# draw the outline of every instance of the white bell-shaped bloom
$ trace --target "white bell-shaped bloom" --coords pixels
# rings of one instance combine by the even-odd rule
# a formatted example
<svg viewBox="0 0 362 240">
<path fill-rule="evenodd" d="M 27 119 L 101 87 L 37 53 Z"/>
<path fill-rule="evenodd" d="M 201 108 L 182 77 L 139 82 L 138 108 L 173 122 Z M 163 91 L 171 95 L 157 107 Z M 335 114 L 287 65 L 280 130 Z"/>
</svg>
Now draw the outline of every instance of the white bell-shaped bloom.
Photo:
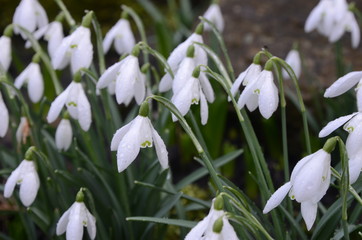
<svg viewBox="0 0 362 240">
<path fill-rule="evenodd" d="M 28 121 L 26 117 L 21 117 L 20 122 L 17 129 L 16 134 L 16 139 L 18 144 L 22 144 L 21 143 L 25 144 L 26 142 L 26 140 L 30 133 L 30 129 Z"/>
<path fill-rule="evenodd" d="M 343 129 L 349 133 L 346 142 L 346 147 L 347 153 L 349 160 L 349 172 L 350 184 L 353 184 L 358 178 L 360 174 L 362 167 L 362 123 L 362 113 L 356 112 L 349 115 L 340 117 L 328 123 L 320 132 L 318 137 L 325 137 L 343 125 Z"/>
<path fill-rule="evenodd" d="M 72 142 L 73 133 L 70 121 L 67 119 L 62 119 L 59 124 L 56 131 L 55 136 L 55 140 L 56 146 L 58 150 L 62 150 L 67 151 L 69 148 Z"/>
<path fill-rule="evenodd" d="M 236 234 L 235 231 L 227 219 L 226 214 L 222 209 L 218 209 L 215 206 L 215 200 L 214 198 L 209 214 L 193 228 L 192 228 L 190 232 L 186 235 L 185 240 L 204 240 L 209 239 L 230 240 L 237 240 L 239 239 Z M 214 225 L 219 218 L 222 218 L 222 225 L 221 232 L 217 233 L 213 231 Z"/>
<path fill-rule="evenodd" d="M 83 231 L 84 231 L 83 227 L 86 227 L 90 239 L 95 239 L 96 235 L 96 220 L 94 216 L 89 212 L 84 203 L 85 202 L 81 202 L 76 201 L 72 205 L 61 217 L 57 223 L 56 232 L 58 236 L 66 232 L 66 240 L 83 240 Z"/>
<path fill-rule="evenodd" d="M 329 41 L 331 42 L 335 42 L 341 38 L 342 36 L 346 31 L 351 33 L 351 40 L 352 46 L 353 48 L 357 48 L 359 44 L 360 40 L 360 30 L 359 25 L 355 17 L 352 12 L 348 11 L 343 18 L 336 25 L 333 31 L 329 36 Z"/>
<path fill-rule="evenodd" d="M 213 3 L 213 5 L 212 3 L 204 14 L 203 17 L 213 23 L 219 32 L 222 32 L 224 29 L 224 21 L 220 8 L 219 4 Z M 210 31 L 211 30 L 211 26 L 208 25 L 210 24 L 205 23 L 205 29 L 206 31 Z"/>
<path fill-rule="evenodd" d="M 20 199 L 24 206 L 28 207 L 33 203 L 37 195 L 40 184 L 39 178 L 36 169 L 34 162 L 30 160 L 23 160 L 20 164 L 11 174 L 6 183 L 4 187 L 4 197 L 7 198 L 11 197 L 15 187 L 18 183 L 20 186 L 19 195 Z"/>
<path fill-rule="evenodd" d="M 117 151 L 117 161 L 118 171 L 121 172 L 127 168 L 136 158 L 141 148 L 152 147 L 154 143 L 158 159 L 160 163 L 162 168 L 168 168 L 168 153 L 165 145 L 163 141 L 157 132 L 153 127 L 149 118 L 144 116 L 138 115 L 135 119 L 118 130 L 114 135 L 111 144 L 111 151 Z"/>
<path fill-rule="evenodd" d="M 285 61 L 293 70 L 297 78 L 298 79 L 299 79 L 302 71 L 302 65 L 300 55 L 298 51 L 294 49 L 292 49 L 287 55 Z M 283 69 L 282 73 L 284 79 L 290 79 L 290 77 L 288 73 Z"/>
<path fill-rule="evenodd" d="M 7 72 L 9 68 L 11 61 L 12 57 L 11 56 L 11 38 L 7 36 L 4 35 L 0 37 L 0 50 L 1 48 L 0 55 L 0 71 L 2 71 Z"/>
<path fill-rule="evenodd" d="M 9 124 L 9 113 L 2 96 L 1 91 L 0 94 L 0 137 L 4 137 L 6 134 L 8 130 Z"/>
<path fill-rule="evenodd" d="M 16 78 L 14 83 L 15 87 L 19 89 L 26 83 L 27 84 L 29 99 L 34 103 L 36 103 L 40 101 L 43 95 L 44 91 L 44 83 L 42 75 L 39 64 L 34 62 L 32 62 L 26 67 L 20 75 Z"/>
<path fill-rule="evenodd" d="M 54 21 L 43 27 L 34 32 L 33 37 L 38 40 L 43 37 L 47 42 L 48 40 L 48 52 L 52 60 L 54 57 L 55 53 L 57 49 L 60 45 L 64 37 L 62 24 L 58 21 Z M 26 49 L 27 48 L 31 47 L 31 42 L 27 41 L 25 45 Z"/>
<path fill-rule="evenodd" d="M 112 42 L 114 42 L 114 46 L 118 54 L 121 55 L 125 53 L 129 53 L 130 54 L 132 50 L 136 43 L 135 42 L 135 38 L 132 31 L 130 24 L 128 20 L 121 18 L 107 33 L 103 41 L 103 47 L 104 53 L 108 52 L 112 44 Z"/>
<path fill-rule="evenodd" d="M 239 108 L 243 108 L 246 104 L 250 111 L 252 111 L 259 107 L 259 110 L 262 116 L 267 119 L 271 117 L 271 116 L 276 110 L 278 106 L 279 100 L 278 93 L 278 89 L 274 83 L 273 78 L 273 73 L 268 70 L 264 70 L 258 75 L 257 79 L 253 80 L 247 84 L 238 101 Z"/>
<path fill-rule="evenodd" d="M 81 127 L 84 131 L 88 131 L 90 127 L 92 121 L 91 110 L 90 104 L 86 95 L 83 88 L 82 84 L 78 82 L 72 81 L 72 83 L 58 96 L 54 100 L 51 105 L 48 113 L 47 118 L 48 123 L 54 122 L 57 118 L 62 110 L 63 106 L 66 106 L 69 113 L 72 118 L 78 120 Z"/>
<path fill-rule="evenodd" d="M 322 149 L 305 157 L 299 161 L 294 168 L 291 175 L 290 181 L 281 186 L 270 198 L 267 202 L 262 213 L 267 213 L 279 205 L 288 193 L 291 199 L 301 203 L 301 210 L 302 216 L 306 224 L 308 230 L 310 230 L 313 225 L 316 218 L 318 203 L 320 200 L 326 193 L 330 184 L 331 171 L 330 168 L 331 155 Z"/>
<path fill-rule="evenodd" d="M 97 89 L 100 89 L 111 86 L 115 83 L 115 93 L 118 105 L 122 103 L 128 106 L 134 96 L 137 103 L 141 104 L 145 97 L 145 83 L 145 77 L 142 73 L 139 66 L 139 62 L 137 57 L 133 55 L 130 55 L 121 61 L 114 64 L 105 71 L 100 78 L 97 84 Z"/>
<path fill-rule="evenodd" d="M 64 69 L 70 62 L 73 75 L 81 68 L 89 68 L 92 62 L 93 56 L 93 46 L 91 42 L 91 33 L 89 28 L 80 25 L 77 29 L 68 36 L 63 39 L 54 54 L 52 60 L 52 64 L 55 69 Z"/>
<path fill-rule="evenodd" d="M 324 97 L 329 98 L 335 97 L 340 95 L 346 92 L 350 89 L 357 84 L 358 84 L 356 88 L 355 88 L 357 95 L 357 106 L 359 111 L 362 111 L 362 91 L 360 91 L 360 87 L 362 83 L 362 71 L 355 71 L 347 74 L 343 76 L 338 79 L 328 88 L 326 90 Z"/>
<path fill-rule="evenodd" d="M 21 0 L 20 4 L 18 5 L 16 9 L 13 17 L 14 31 L 16 34 L 21 33 L 21 34 L 24 39 L 28 38 L 26 36 L 17 26 L 18 25 L 24 28 L 30 32 L 30 33 L 34 32 L 37 28 L 40 28 L 48 24 L 48 18 L 46 13 L 44 9 L 39 3 L 37 0 Z"/>
<path fill-rule="evenodd" d="M 171 53 L 167 60 L 168 63 L 173 73 L 176 73 L 182 60 L 186 57 L 187 50 L 189 46 L 193 44 L 195 48 L 194 57 L 196 66 L 201 65 L 207 65 L 208 60 L 206 52 L 202 49 L 203 48 L 194 42 L 203 43 L 202 32 L 201 30 L 197 30 L 197 34 L 196 32 L 191 35 L 183 42 L 176 47 Z M 159 92 L 166 92 L 172 88 L 172 78 L 168 72 L 162 78 L 159 85 Z M 201 26 L 197 28 L 202 28 Z"/>
</svg>

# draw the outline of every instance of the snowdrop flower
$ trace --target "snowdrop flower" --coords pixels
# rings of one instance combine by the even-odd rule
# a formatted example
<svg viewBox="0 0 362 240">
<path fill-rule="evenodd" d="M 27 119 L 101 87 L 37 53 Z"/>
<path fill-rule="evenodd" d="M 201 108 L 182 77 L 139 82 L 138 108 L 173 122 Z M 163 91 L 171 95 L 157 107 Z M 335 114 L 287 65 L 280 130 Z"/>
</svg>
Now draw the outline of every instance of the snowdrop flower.
<svg viewBox="0 0 362 240">
<path fill-rule="evenodd" d="M 165 145 L 163 141 L 159 135 L 153 127 L 149 118 L 148 117 L 148 113 L 149 109 L 148 102 L 144 101 L 140 108 L 139 115 L 133 120 L 118 130 L 114 135 L 111 142 L 111 151 L 117 151 L 117 161 L 118 171 L 121 172 L 127 168 L 136 158 L 141 148 L 152 147 L 153 142 L 155 146 L 158 159 L 163 169 L 168 168 L 168 153 Z"/>
<path fill-rule="evenodd" d="M 66 240 L 81 240 L 83 237 L 83 226 L 87 228 L 88 234 L 91 240 L 95 239 L 96 235 L 96 220 L 94 216 L 90 213 L 83 202 L 84 198 L 83 189 L 82 189 L 77 193 L 76 200 L 68 210 L 62 215 L 57 224 L 56 230 L 56 234 L 59 236 L 66 232 Z"/>
<path fill-rule="evenodd" d="M 21 33 L 21 34 L 24 39 L 28 38 L 26 36 L 17 26 L 18 25 L 24 28 L 30 32 L 30 33 L 34 32 L 37 28 L 40 28 L 48 24 L 48 18 L 46 13 L 44 9 L 39 3 L 37 0 L 21 0 L 21 1 L 17 8 L 16 9 L 13 17 L 14 31 L 16 34 Z"/>
<path fill-rule="evenodd" d="M 8 36 L 4 34 L 4 35 L 0 37 L 0 50 L 1 48 L 0 55 L 0 71 L 7 72 L 9 68 L 11 61 L 12 57 L 11 56 L 11 38 Z"/>
<path fill-rule="evenodd" d="M 54 69 L 64 69 L 70 62 L 73 75 L 81 68 L 89 68 L 92 62 L 93 56 L 93 46 L 91 42 L 91 33 L 89 27 L 92 17 L 93 13 L 91 10 L 87 15 L 83 17 L 82 26 L 80 26 L 73 32 L 62 40 L 59 46 L 53 55 L 52 62 Z"/>
<path fill-rule="evenodd" d="M 357 48 L 359 44 L 360 40 L 360 30 L 359 25 L 357 21 L 352 12 L 348 11 L 344 16 L 336 25 L 333 31 L 329 36 L 329 41 L 331 42 L 335 42 L 341 38 L 342 36 L 346 31 L 351 33 L 351 40 L 352 46 L 353 48 Z"/>
<path fill-rule="evenodd" d="M 355 71 L 347 74 L 338 79 L 328 88 L 326 90 L 324 97 L 329 98 L 335 97 L 340 95 L 346 92 L 350 89 L 357 84 L 358 84 L 356 88 L 355 88 L 357 95 L 357 102 L 358 110 L 362 112 L 362 91 L 360 91 L 360 87 L 362 83 L 362 71 Z"/>
<path fill-rule="evenodd" d="M 16 139 L 18 144 L 22 144 L 21 143 L 25 144 L 26 142 L 27 137 L 30 135 L 30 127 L 28 121 L 26 117 L 22 116 L 20 120 L 20 122 L 16 132 Z"/>
<path fill-rule="evenodd" d="M 139 65 L 138 57 L 139 53 L 139 47 L 137 44 L 131 54 L 119 62 L 114 64 L 105 71 L 100 78 L 97 84 L 97 89 L 101 89 L 106 87 L 113 86 L 115 81 L 115 91 L 116 99 L 118 104 L 123 104 L 128 105 L 134 96 L 137 103 L 141 104 L 145 97 L 145 76 L 141 72 Z"/>
<path fill-rule="evenodd" d="M 273 78 L 273 74 L 271 70 L 271 65 L 270 67 L 266 65 L 265 69 L 260 73 L 256 79 L 248 83 L 241 95 L 238 101 L 238 105 L 240 109 L 247 105 L 250 111 L 254 111 L 258 107 L 261 114 L 264 118 L 269 119 L 276 110 L 278 106 L 279 100 L 278 93 L 278 89 L 274 83 Z"/>
<path fill-rule="evenodd" d="M 361 136 L 362 132 L 362 112 L 356 112 L 349 115 L 340 117 L 330 122 L 320 131 L 319 136 L 320 138 L 325 137 L 343 125 L 343 129 L 349 133 L 346 142 L 346 149 L 349 160 L 349 178 L 350 184 L 355 183 L 359 176 L 362 168 L 362 140 Z"/>
<path fill-rule="evenodd" d="M 66 106 L 69 113 L 72 118 L 78 120 L 81 127 L 84 131 L 88 131 L 90 127 L 92 120 L 90 104 L 85 93 L 82 85 L 80 82 L 80 73 L 77 73 L 74 80 L 59 96 L 55 98 L 51 105 L 48 113 L 47 118 L 48 123 L 54 122 L 59 115 L 64 105 Z"/>
<path fill-rule="evenodd" d="M 298 80 L 300 77 L 302 68 L 300 55 L 298 51 L 299 50 L 293 49 L 291 50 L 290 50 L 286 57 L 285 61 L 293 70 Z M 290 79 L 290 77 L 288 73 L 283 69 L 282 73 L 284 79 Z"/>
<path fill-rule="evenodd" d="M 174 88 L 176 91 L 173 96 L 171 100 L 172 102 L 177 108 L 180 112 L 182 116 L 186 115 L 190 108 L 192 104 L 198 104 L 200 101 L 201 122 L 204 126 L 207 122 L 208 118 L 208 107 L 207 100 L 211 101 L 205 97 L 209 96 L 213 102 L 214 98 L 213 91 L 208 79 L 200 73 L 200 67 L 196 67 L 191 76 L 184 80 L 186 81 Z M 177 121 L 176 115 L 172 115 L 173 121 Z"/>
<path fill-rule="evenodd" d="M 104 53 L 108 52 L 113 42 L 116 50 L 119 55 L 126 53 L 130 54 L 132 50 L 136 43 L 135 42 L 135 38 L 132 31 L 130 24 L 127 18 L 127 14 L 128 13 L 124 12 L 121 19 L 107 32 L 103 41 L 103 47 Z"/>
<path fill-rule="evenodd" d="M 1 92 L 0 93 L 0 128 L 0 137 L 4 137 L 6 134 L 8 130 L 9 122 L 9 113 L 3 99 Z"/>
<path fill-rule="evenodd" d="M 15 170 L 11 174 L 4 186 L 4 197 L 9 198 L 11 197 L 15 187 L 18 183 L 20 186 L 19 195 L 21 201 L 23 205 L 27 207 L 31 205 L 34 201 L 36 197 L 40 184 L 39 178 L 36 169 L 34 161 L 32 161 L 32 152 L 35 147 L 31 147 L 25 154 L 25 158 Z"/>
<path fill-rule="evenodd" d="M 224 20 L 221 12 L 220 7 L 218 3 L 212 3 L 204 14 L 203 17 L 213 23 L 219 32 L 222 32 L 224 29 Z M 206 22 L 205 26 L 205 30 L 209 32 L 212 28 Z"/>
<path fill-rule="evenodd" d="M 34 35 L 33 33 L 35 39 L 39 39 L 43 37 L 47 42 L 48 40 L 48 52 L 52 60 L 55 56 L 55 52 L 62 42 L 63 38 L 64 38 L 63 29 L 62 25 L 60 21 L 54 21 L 43 27 L 34 32 Z M 27 40 L 25 47 L 27 48 L 31 47 L 31 42 Z"/>
<path fill-rule="evenodd" d="M 305 157 L 299 161 L 294 168 L 291 175 L 290 181 L 281 186 L 270 198 L 267 202 L 262 213 L 267 213 L 279 205 L 288 193 L 291 199 L 301 203 L 301 210 L 302 216 L 306 224 L 308 230 L 310 230 L 316 218 L 318 203 L 323 196 L 325 195 L 330 183 L 331 172 L 330 165 L 331 158 L 330 153 L 335 146 L 336 140 L 331 138 L 324 146 L 323 148 L 312 154 Z"/>
<path fill-rule="evenodd" d="M 185 240 L 198 240 L 208 239 L 231 240 L 239 240 L 233 228 L 227 219 L 226 214 L 223 210 L 223 201 L 222 197 L 218 196 L 217 198 L 213 199 L 211 208 L 209 214 L 193 228 L 192 228 L 190 232 L 186 235 Z"/>
<path fill-rule="evenodd" d="M 57 128 L 55 135 L 55 140 L 56 146 L 58 150 L 62 150 L 67 151 L 69 148 L 72 142 L 72 136 L 73 136 L 71 124 L 68 118 L 63 118 L 60 122 Z"/>
<path fill-rule="evenodd" d="M 30 99 L 33 103 L 36 103 L 40 101 L 43 95 L 44 91 L 44 83 L 42 75 L 39 64 L 38 63 L 39 59 L 39 55 L 35 55 L 33 59 L 33 62 L 29 64 L 15 80 L 14 84 L 16 88 L 20 89 L 25 83 L 27 84 L 28 92 Z"/>
<path fill-rule="evenodd" d="M 177 46 L 171 53 L 167 60 L 167 64 L 168 63 L 173 73 L 177 72 L 177 68 L 178 69 L 181 62 L 186 56 L 188 47 L 196 42 L 199 43 L 203 43 L 202 32 L 203 34 L 203 24 L 199 24 L 196 29 L 194 33 L 182 43 Z M 196 65 L 207 65 L 207 61 L 208 61 L 206 52 L 199 45 L 195 44 L 195 51 L 194 56 Z M 159 86 L 159 92 L 166 92 L 172 88 L 172 78 L 170 74 L 166 73 L 161 80 Z"/>
</svg>

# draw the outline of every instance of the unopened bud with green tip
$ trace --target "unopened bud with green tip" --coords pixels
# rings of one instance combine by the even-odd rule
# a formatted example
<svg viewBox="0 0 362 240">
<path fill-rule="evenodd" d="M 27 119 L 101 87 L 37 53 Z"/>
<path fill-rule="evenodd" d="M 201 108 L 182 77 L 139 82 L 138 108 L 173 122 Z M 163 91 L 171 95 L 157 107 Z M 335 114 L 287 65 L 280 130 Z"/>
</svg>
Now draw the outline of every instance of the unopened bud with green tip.
<svg viewBox="0 0 362 240">
<path fill-rule="evenodd" d="M 194 45 L 193 44 L 191 45 L 187 48 L 187 51 L 186 56 L 190 58 L 193 58 L 194 57 L 195 49 Z"/>
<path fill-rule="evenodd" d="M 338 140 L 338 137 L 331 137 L 333 138 L 329 138 L 325 144 L 324 143 L 323 149 L 325 152 L 330 153 L 335 149 L 336 144 Z"/>
<path fill-rule="evenodd" d="M 139 44 L 136 44 L 133 48 L 131 54 L 136 57 L 138 57 L 140 53 L 140 48 Z"/>
<path fill-rule="evenodd" d="M 92 20 L 94 12 L 93 11 L 89 11 L 83 18 L 82 20 L 82 24 L 81 24 L 83 27 L 90 28 L 90 27 Z"/>
<path fill-rule="evenodd" d="M 223 216 L 220 217 L 214 222 L 213 227 L 213 232 L 218 233 L 218 234 L 221 233 L 223 226 Z"/>
<path fill-rule="evenodd" d="M 11 38 L 13 34 L 13 30 L 14 28 L 13 24 L 9 24 L 5 29 L 3 33 L 4 36 Z"/>
<path fill-rule="evenodd" d="M 34 160 L 33 159 L 33 154 L 36 149 L 33 145 L 32 147 L 28 148 L 28 150 L 26 151 L 24 159 L 30 161 Z"/>
<path fill-rule="evenodd" d="M 199 35 L 202 35 L 204 30 L 204 24 L 203 23 L 199 23 L 196 28 L 195 33 Z"/>
<path fill-rule="evenodd" d="M 144 117 L 148 117 L 149 113 L 149 104 L 147 100 L 143 102 L 140 107 L 139 114 L 139 115 Z"/>
<path fill-rule="evenodd" d="M 80 189 L 77 194 L 76 197 L 76 202 L 83 202 L 84 201 L 84 197 L 83 188 L 80 188 Z"/>
<path fill-rule="evenodd" d="M 224 204 L 224 200 L 222 196 L 220 195 L 216 197 L 214 203 L 214 209 L 219 211 L 222 210 L 223 210 Z"/>
<path fill-rule="evenodd" d="M 194 70 L 192 74 L 192 77 L 197 78 L 199 78 L 200 72 L 201 71 L 200 66 L 197 66 Z"/>
</svg>

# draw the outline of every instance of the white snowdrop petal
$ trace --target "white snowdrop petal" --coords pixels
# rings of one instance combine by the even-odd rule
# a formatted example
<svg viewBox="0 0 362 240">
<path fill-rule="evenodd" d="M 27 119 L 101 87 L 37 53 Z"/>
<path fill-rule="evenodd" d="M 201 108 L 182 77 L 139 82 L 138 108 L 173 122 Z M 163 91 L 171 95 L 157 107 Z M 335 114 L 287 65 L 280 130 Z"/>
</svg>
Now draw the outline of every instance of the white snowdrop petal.
<svg viewBox="0 0 362 240">
<path fill-rule="evenodd" d="M 155 148 L 158 159 L 163 169 L 165 169 L 169 167 L 168 160 L 168 152 L 164 143 L 164 142 L 155 129 L 151 126 L 150 126 L 152 129 L 152 136 L 154 143 Z"/>
<path fill-rule="evenodd" d="M 103 40 L 103 50 L 105 54 L 110 50 L 113 40 L 114 42 L 115 35 L 116 35 L 118 30 L 117 27 L 118 23 L 110 29 L 106 34 Z"/>
<path fill-rule="evenodd" d="M 96 86 L 99 90 L 100 89 L 107 87 L 111 82 L 116 80 L 121 66 L 124 62 L 125 61 L 121 61 L 119 62 L 118 62 L 109 67 L 101 76 Z"/>
<path fill-rule="evenodd" d="M 37 22 L 36 23 L 35 8 L 34 1 L 30 0 L 22 0 L 16 9 L 14 14 L 13 23 L 16 24 L 14 27 L 14 32 L 17 33 L 21 32 L 21 31 L 16 25 L 19 25 L 27 30 L 32 33 L 36 28 Z M 26 35 L 22 33 L 22 37 L 26 40 Z"/>
<path fill-rule="evenodd" d="M 7 108 L 2 97 L 1 92 L 0 93 L 0 128 L 0 137 L 4 137 L 6 134 L 8 130 L 9 122 L 9 113 Z"/>
<path fill-rule="evenodd" d="M 172 80 L 173 80 L 170 74 L 167 72 L 161 79 L 159 85 L 159 92 L 165 92 L 171 89 L 172 87 Z"/>
<path fill-rule="evenodd" d="M 355 158 L 351 159 L 349 159 L 349 178 L 350 184 L 352 184 L 356 182 L 361 172 L 362 164 L 362 155 L 360 151 L 359 155 L 358 153 Z"/>
<path fill-rule="evenodd" d="M 224 216 L 223 219 L 223 227 L 221 233 L 222 236 L 224 240 L 239 240 L 235 231 L 231 224 L 229 222 L 226 216 Z"/>
<path fill-rule="evenodd" d="M 48 18 L 46 12 L 43 7 L 42 7 L 38 1 L 34 1 L 35 13 L 34 13 L 36 17 L 37 26 L 40 28 L 47 25 L 48 23 Z"/>
<path fill-rule="evenodd" d="M 360 153 L 362 141 L 362 124 L 358 124 L 354 129 L 348 136 L 346 142 L 346 148 L 349 158 L 355 158 L 357 154 L 358 156 Z"/>
<path fill-rule="evenodd" d="M 111 144 L 111 151 L 115 151 L 117 150 L 120 143 L 124 136 L 129 130 L 133 122 L 132 120 L 131 122 L 130 122 L 121 128 L 117 130 L 112 139 Z"/>
<path fill-rule="evenodd" d="M 12 194 L 16 185 L 18 180 L 19 180 L 20 176 L 21 169 L 23 164 L 23 162 L 21 162 L 17 168 L 13 171 L 7 180 L 4 187 L 4 197 L 7 198 L 11 197 Z"/>
<path fill-rule="evenodd" d="M 78 44 L 78 46 L 73 50 L 71 60 L 71 65 L 72 73 L 75 74 L 79 69 L 84 68 L 89 68 L 92 62 L 93 58 L 93 46 L 90 39 L 90 31 L 88 28 L 82 27 L 78 27 L 80 28 L 84 28 L 82 31 L 81 40 Z"/>
<path fill-rule="evenodd" d="M 301 203 L 301 210 L 302 216 L 306 224 L 308 232 L 311 229 L 315 221 L 317 213 L 317 203 L 307 201 Z"/>
<path fill-rule="evenodd" d="M 39 178 L 34 166 L 33 165 L 33 170 L 30 172 L 26 173 L 20 186 L 19 194 L 21 202 L 27 207 L 31 205 L 34 201 L 37 195 L 38 190 L 40 186 L 40 183 Z M 34 164 L 33 162 L 30 163 Z"/>
<path fill-rule="evenodd" d="M 276 190 L 276 192 L 270 197 L 265 206 L 263 210 L 264 215 L 279 205 L 288 193 L 292 186 L 290 182 L 288 182 L 286 183 Z"/>
<path fill-rule="evenodd" d="M 56 233 L 58 236 L 62 234 L 66 231 L 69 220 L 69 216 L 71 211 L 71 208 L 70 208 L 65 212 L 64 212 L 60 219 L 58 221 L 56 228 Z"/>
<path fill-rule="evenodd" d="M 362 71 L 354 71 L 356 72 L 351 72 L 347 74 L 340 78 L 335 82 L 328 88 L 327 89 L 324 95 L 324 97 L 329 98 L 335 97 L 340 95 L 346 92 L 350 89 L 360 81 L 362 77 Z"/>
<path fill-rule="evenodd" d="M 167 60 L 168 63 L 173 71 L 178 68 L 179 65 L 182 60 L 182 59 L 186 57 L 186 53 L 187 49 L 192 43 L 194 41 L 200 38 L 197 37 L 198 34 L 194 33 L 193 34 L 189 36 L 186 40 L 177 46 L 171 53 Z"/>
<path fill-rule="evenodd" d="M 87 231 L 91 240 L 95 239 L 96 235 L 96 220 L 94 216 L 86 209 L 87 223 Z"/>
<path fill-rule="evenodd" d="M 262 71 L 262 69 L 261 65 L 253 63 L 245 70 L 246 72 L 246 74 L 243 83 L 244 86 L 246 86 L 253 82 L 254 82 L 258 79 L 259 75 Z"/>
<path fill-rule="evenodd" d="M 209 80 L 204 72 L 202 72 L 201 74 L 200 72 L 199 80 L 201 87 L 202 90 L 208 102 L 213 103 L 215 99 L 215 95 L 212 87 Z"/>
<path fill-rule="evenodd" d="M 235 96 L 239 89 L 246 75 L 246 71 L 243 72 L 239 74 L 239 75 L 233 84 L 230 90 L 231 94 L 234 96 Z M 232 99 L 228 99 L 229 101 Z"/>
<path fill-rule="evenodd" d="M 146 90 L 146 76 L 141 72 L 139 72 L 138 75 L 137 79 L 135 79 L 134 89 L 133 91 L 135 95 L 135 99 L 138 105 L 142 105 L 141 104 L 145 98 Z"/>
<path fill-rule="evenodd" d="M 263 85 L 260 90 L 259 99 L 259 109 L 261 114 L 264 118 L 269 119 L 276 110 L 278 106 L 279 100 L 278 94 L 278 90 L 273 81 L 273 77 L 271 72 L 267 75 Z"/>
<path fill-rule="evenodd" d="M 300 171 L 307 162 L 317 154 L 317 152 L 322 151 L 320 150 L 312 154 L 308 155 L 297 162 L 297 163 L 293 169 L 291 174 L 290 181 L 292 183 L 293 183 L 295 178 L 299 173 Z"/>
<path fill-rule="evenodd" d="M 85 94 L 83 89 L 81 88 L 80 92 L 79 90 L 78 103 L 77 101 L 78 107 L 78 120 L 81 127 L 84 131 L 88 131 L 90 127 L 92 120 L 92 118 L 91 107 L 87 97 Z"/>
<path fill-rule="evenodd" d="M 180 112 L 182 116 L 186 115 L 190 108 L 192 100 L 192 93 L 194 86 L 195 81 L 198 81 L 194 78 L 190 78 L 192 79 L 188 80 L 183 89 L 180 90 L 177 94 L 172 97 L 172 102 Z M 173 121 L 176 121 L 176 119 L 177 118 L 173 117 Z"/>
<path fill-rule="evenodd" d="M 114 42 L 115 48 L 118 54 L 131 53 L 133 48 L 135 45 L 135 39 L 131 29 L 129 21 L 126 19 L 120 19 L 119 21 L 120 23 L 118 27 L 118 29 Z"/>
<path fill-rule="evenodd" d="M 351 38 L 352 46 L 353 48 L 357 48 L 360 42 L 360 35 L 361 35 L 359 26 L 356 20 L 353 15 L 353 18 L 349 25 L 351 34 Z"/>
<path fill-rule="evenodd" d="M 327 136 L 348 121 L 358 113 L 356 112 L 354 113 L 352 113 L 352 114 L 340 117 L 328 123 L 319 133 L 319 138 L 325 137 Z"/>
<path fill-rule="evenodd" d="M 28 84 L 28 91 L 29 97 L 33 103 L 36 103 L 40 101 L 43 95 L 44 91 L 44 83 L 42 75 L 40 69 L 39 64 L 33 63 L 32 71 L 28 73 L 30 73 Z"/>
<path fill-rule="evenodd" d="M 356 91 L 357 107 L 359 112 L 362 112 L 362 92 L 361 87 L 358 87 L 356 90 Z M 360 84 L 362 83 L 360 80 Z"/>
<path fill-rule="evenodd" d="M 288 63 L 293 70 L 297 78 L 298 80 L 301 74 L 301 68 L 302 68 L 300 56 L 298 51 L 294 49 L 292 49 L 288 54 L 286 57 L 285 61 Z M 288 73 L 283 69 L 282 73 L 284 79 L 290 79 L 290 77 Z"/>
<path fill-rule="evenodd" d="M 68 150 L 72 142 L 72 135 L 73 137 L 72 128 L 70 122 L 68 119 L 62 119 L 59 124 L 56 131 L 55 136 L 55 142 L 58 150 Z"/>
<path fill-rule="evenodd" d="M 324 1 L 320 1 L 318 5 L 313 9 L 307 18 L 304 28 L 305 32 L 310 32 L 314 30 L 317 26 L 320 20 L 325 7 Z"/>
<path fill-rule="evenodd" d="M 5 36 L 1 36 L 0 39 L 0 50 L 1 48 L 0 57 L 0 71 L 1 69 L 6 72 L 7 72 L 9 68 L 11 61 L 11 40 L 9 37 Z"/>
<path fill-rule="evenodd" d="M 137 78 L 140 71 L 138 58 L 132 55 L 130 55 L 125 63 L 121 65 L 121 70 L 120 68 L 119 74 L 116 81 L 116 99 L 118 104 L 123 104 L 128 105 L 130 101 L 134 95 L 134 87 L 136 79 Z"/>
<path fill-rule="evenodd" d="M 172 85 L 172 89 L 173 93 L 177 93 L 183 87 L 187 80 L 191 78 L 196 65 L 194 58 L 191 58 L 187 57 L 182 60 L 178 69 L 175 75 Z"/>
<path fill-rule="evenodd" d="M 32 63 L 28 65 L 15 80 L 14 85 L 17 89 L 20 89 L 29 78 L 31 76 L 32 70 Z"/>
<path fill-rule="evenodd" d="M 83 230 L 84 232 L 82 220 L 78 215 L 78 217 L 74 217 L 70 216 L 69 219 L 69 221 L 66 230 L 66 239 L 73 240 L 82 240 L 83 236 Z"/>
<path fill-rule="evenodd" d="M 194 227 L 192 228 L 190 232 L 186 235 L 185 240 L 189 240 L 202 239 L 202 237 L 206 230 L 207 226 L 209 223 L 208 218 L 206 217 L 201 221 Z"/>
<path fill-rule="evenodd" d="M 246 101 L 246 105 L 249 111 L 252 112 L 258 107 L 259 103 L 259 95 L 256 94 L 252 94 L 249 98 L 247 102 Z"/>
<path fill-rule="evenodd" d="M 222 32 L 224 29 L 224 21 L 220 8 L 219 4 L 211 4 L 210 6 L 204 14 L 204 16 L 203 17 L 207 19 L 213 23 L 219 32 Z M 205 30 L 209 31 L 210 29 L 211 31 L 211 26 L 208 26 L 210 25 L 206 23 L 205 26 Z"/>
<path fill-rule="evenodd" d="M 55 52 L 51 60 L 53 68 L 57 70 L 59 70 L 63 69 L 69 64 L 71 57 L 71 48 L 73 37 L 72 35 L 71 35 L 64 38 L 59 46 Z"/>
<path fill-rule="evenodd" d="M 65 104 L 70 115 L 73 119 L 78 119 L 79 107 L 79 102 L 78 104 L 80 93 L 83 89 L 81 83 L 75 82 L 73 81 L 69 87 L 69 91 Z"/>
<path fill-rule="evenodd" d="M 52 22 L 47 32 L 44 37 L 44 39 L 48 40 L 48 51 L 51 58 L 52 60 L 54 57 L 55 53 L 57 49 L 60 45 L 64 37 L 62 24 L 59 22 Z"/>
<path fill-rule="evenodd" d="M 201 121 L 202 125 L 206 125 L 206 124 L 208 120 L 208 105 L 205 97 L 201 90 L 200 91 L 200 109 Z"/>
<path fill-rule="evenodd" d="M 47 118 L 48 123 L 50 123 L 54 122 L 59 115 L 62 109 L 66 102 L 68 95 L 70 84 L 69 87 L 63 91 L 60 95 L 55 98 L 51 105 L 48 113 Z M 71 84 L 72 86 L 72 83 Z"/>
</svg>

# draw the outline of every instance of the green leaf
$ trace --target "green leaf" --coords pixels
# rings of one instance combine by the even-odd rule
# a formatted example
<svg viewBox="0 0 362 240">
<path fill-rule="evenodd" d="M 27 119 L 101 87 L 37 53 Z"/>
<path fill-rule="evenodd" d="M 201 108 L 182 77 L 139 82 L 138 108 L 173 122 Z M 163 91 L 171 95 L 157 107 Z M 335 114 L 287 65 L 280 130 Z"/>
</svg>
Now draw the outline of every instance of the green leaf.
<svg viewBox="0 0 362 240">
<path fill-rule="evenodd" d="M 196 224 L 196 222 L 184 220 L 174 219 L 165 218 L 149 217 L 129 217 L 125 219 L 128 221 L 139 221 L 148 222 L 159 223 L 163 224 L 172 225 L 189 228 L 193 228 Z"/>
</svg>

